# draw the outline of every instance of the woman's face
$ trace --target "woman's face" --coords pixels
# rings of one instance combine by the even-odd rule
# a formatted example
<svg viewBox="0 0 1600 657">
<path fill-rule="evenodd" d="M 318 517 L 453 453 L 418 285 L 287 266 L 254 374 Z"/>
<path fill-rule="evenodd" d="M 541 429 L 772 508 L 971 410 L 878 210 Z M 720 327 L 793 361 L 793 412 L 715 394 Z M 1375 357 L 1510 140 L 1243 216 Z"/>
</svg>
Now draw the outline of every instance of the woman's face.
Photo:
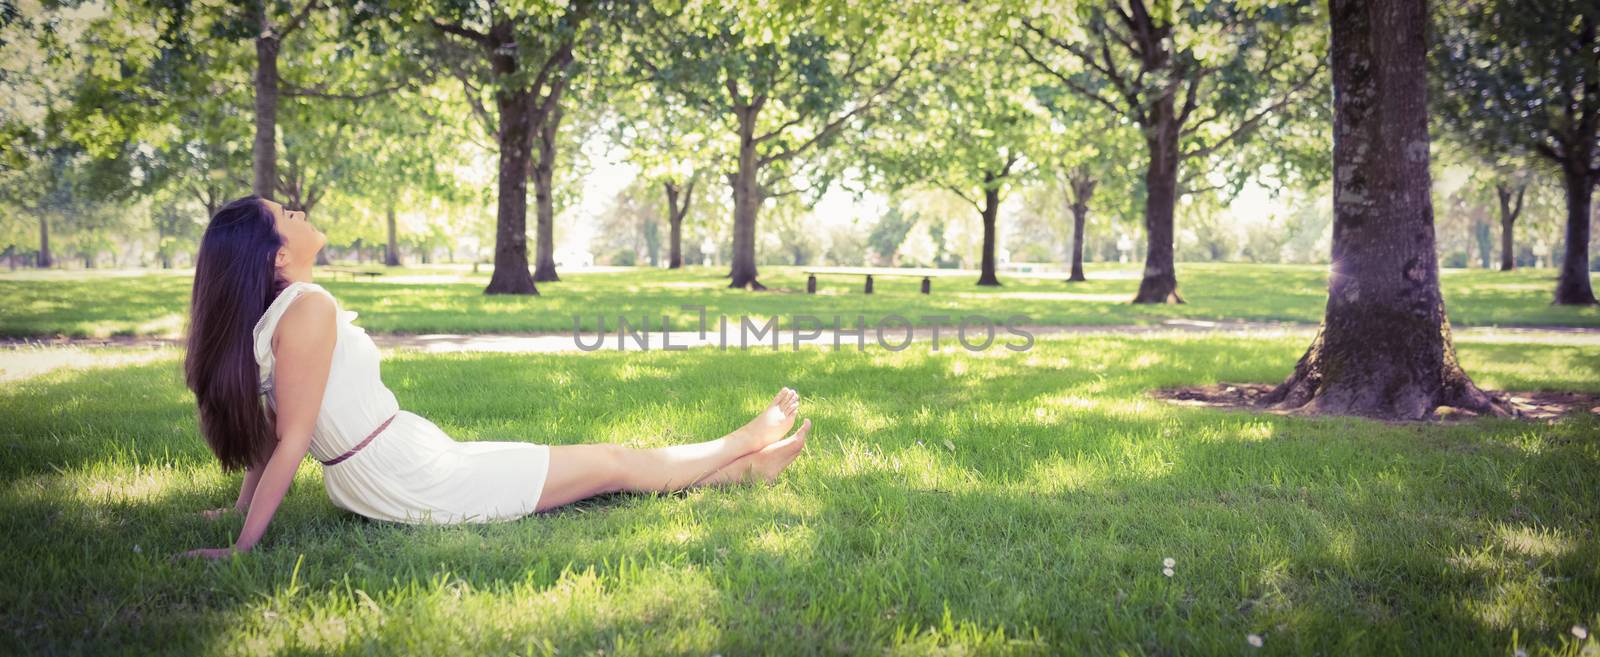
<svg viewBox="0 0 1600 657">
<path fill-rule="evenodd" d="M 304 212 L 287 210 L 279 203 L 269 200 L 262 200 L 274 217 L 277 231 L 283 239 L 284 243 L 277 255 L 275 263 L 279 269 L 291 269 L 308 268 L 314 263 L 317 252 L 321 250 L 326 242 L 326 236 L 307 221 Z"/>
</svg>

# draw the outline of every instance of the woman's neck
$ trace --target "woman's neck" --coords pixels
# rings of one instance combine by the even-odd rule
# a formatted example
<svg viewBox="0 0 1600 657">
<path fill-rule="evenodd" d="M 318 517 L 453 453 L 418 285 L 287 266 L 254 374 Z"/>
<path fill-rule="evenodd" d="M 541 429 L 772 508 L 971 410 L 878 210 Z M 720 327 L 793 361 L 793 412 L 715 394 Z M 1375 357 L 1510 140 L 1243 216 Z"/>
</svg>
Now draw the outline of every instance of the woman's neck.
<svg viewBox="0 0 1600 657">
<path fill-rule="evenodd" d="M 300 267 L 286 267 L 280 270 L 283 279 L 291 283 L 296 282 L 302 282 L 309 283 L 313 281 L 313 265 L 308 263 Z"/>
</svg>

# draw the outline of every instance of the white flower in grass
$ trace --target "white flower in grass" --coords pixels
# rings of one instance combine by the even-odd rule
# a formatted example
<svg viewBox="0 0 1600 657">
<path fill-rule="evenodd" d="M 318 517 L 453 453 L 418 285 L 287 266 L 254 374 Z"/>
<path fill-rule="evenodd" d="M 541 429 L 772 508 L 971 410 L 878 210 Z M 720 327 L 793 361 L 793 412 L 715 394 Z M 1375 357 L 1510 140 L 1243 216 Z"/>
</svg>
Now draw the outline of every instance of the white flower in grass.
<svg viewBox="0 0 1600 657">
<path fill-rule="evenodd" d="M 1587 628 L 1582 625 L 1574 625 L 1570 630 L 1571 634 L 1580 640 L 1588 638 L 1589 633 Z"/>
<path fill-rule="evenodd" d="M 1162 569 L 1162 571 L 1165 576 L 1170 578 L 1174 576 L 1175 572 L 1173 568 L 1167 567 Z"/>
<path fill-rule="evenodd" d="M 1514 657 L 1528 657 L 1528 653 L 1525 649 L 1521 648 L 1514 649 Z"/>
<path fill-rule="evenodd" d="M 1164 559 L 1163 560 L 1163 566 L 1167 568 L 1174 568 L 1176 564 L 1175 559 L 1169 557 Z"/>
<path fill-rule="evenodd" d="M 1258 649 L 1264 645 L 1264 640 L 1259 634 L 1248 634 L 1246 639 L 1248 644 Z"/>
<path fill-rule="evenodd" d="M 135 544 L 131 550 L 135 553 L 142 553 L 142 548 L 137 544 Z"/>
</svg>

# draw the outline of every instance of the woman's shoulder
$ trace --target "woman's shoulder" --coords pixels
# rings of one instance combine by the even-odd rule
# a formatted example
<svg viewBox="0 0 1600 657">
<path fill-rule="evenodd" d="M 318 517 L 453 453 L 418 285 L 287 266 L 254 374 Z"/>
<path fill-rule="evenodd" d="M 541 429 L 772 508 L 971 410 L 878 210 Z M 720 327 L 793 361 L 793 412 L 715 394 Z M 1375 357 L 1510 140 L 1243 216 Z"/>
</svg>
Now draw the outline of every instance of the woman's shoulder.
<svg viewBox="0 0 1600 657">
<path fill-rule="evenodd" d="M 286 323 L 293 327 L 296 335 L 307 335 L 316 332 L 317 327 L 325 325 L 331 327 L 336 326 L 334 321 L 339 315 L 339 309 L 336 299 L 322 287 L 314 283 L 298 281 L 291 283 L 282 290 L 259 319 L 254 329 L 254 350 L 263 379 L 263 386 L 267 385 L 270 370 L 274 365 L 273 338 L 280 324 Z M 332 340 L 335 330 L 329 330 L 328 337 Z M 306 302 L 297 302 L 303 297 L 307 297 Z"/>
</svg>

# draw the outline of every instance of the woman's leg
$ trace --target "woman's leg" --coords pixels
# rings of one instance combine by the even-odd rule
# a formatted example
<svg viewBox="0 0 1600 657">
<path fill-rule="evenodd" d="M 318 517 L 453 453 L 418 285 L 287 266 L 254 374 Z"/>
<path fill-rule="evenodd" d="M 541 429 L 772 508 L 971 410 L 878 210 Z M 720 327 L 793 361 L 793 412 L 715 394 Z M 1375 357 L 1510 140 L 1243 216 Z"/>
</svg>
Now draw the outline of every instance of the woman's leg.
<svg viewBox="0 0 1600 657">
<path fill-rule="evenodd" d="M 758 451 L 778 440 L 793 422 L 798 408 L 798 395 L 785 388 L 762 413 L 744 427 L 722 438 L 695 444 L 638 449 L 615 444 L 561 445 L 551 447 L 549 471 L 536 509 L 542 511 L 600 494 L 619 491 L 664 492 L 685 488 L 710 475 L 742 456 Z"/>
</svg>

